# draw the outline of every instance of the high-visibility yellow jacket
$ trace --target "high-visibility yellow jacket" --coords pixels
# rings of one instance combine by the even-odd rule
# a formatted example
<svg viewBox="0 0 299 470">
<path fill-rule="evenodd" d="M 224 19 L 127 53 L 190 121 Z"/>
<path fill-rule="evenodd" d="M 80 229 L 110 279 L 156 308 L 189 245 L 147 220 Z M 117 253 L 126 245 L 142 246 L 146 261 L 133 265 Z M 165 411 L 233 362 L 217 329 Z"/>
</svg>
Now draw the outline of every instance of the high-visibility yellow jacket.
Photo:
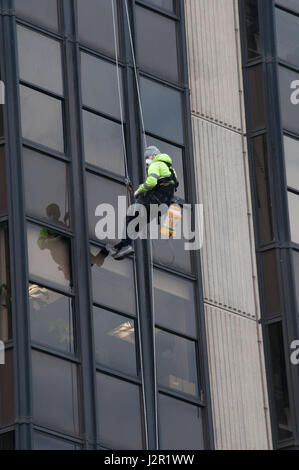
<svg viewBox="0 0 299 470">
<path fill-rule="evenodd" d="M 166 177 L 171 177 L 171 172 L 167 164 L 172 164 L 172 160 L 169 155 L 165 154 L 160 154 L 155 157 L 152 163 L 148 168 L 147 174 L 148 174 L 147 178 L 144 184 L 140 185 L 137 191 L 139 195 L 140 194 L 144 193 L 153 189 L 156 187 L 159 181 Z M 175 172 L 174 170 L 175 175 L 177 176 Z"/>
</svg>

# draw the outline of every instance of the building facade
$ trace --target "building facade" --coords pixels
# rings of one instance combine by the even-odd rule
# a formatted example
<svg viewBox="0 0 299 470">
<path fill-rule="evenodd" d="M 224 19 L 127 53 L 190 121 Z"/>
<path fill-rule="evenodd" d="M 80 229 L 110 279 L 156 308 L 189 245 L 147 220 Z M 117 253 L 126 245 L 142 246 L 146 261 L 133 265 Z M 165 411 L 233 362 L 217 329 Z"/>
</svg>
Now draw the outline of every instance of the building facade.
<svg viewBox="0 0 299 470">
<path fill-rule="evenodd" d="M 0 78 L 5 87 L 5 104 L 0 107 L 0 338 L 5 346 L 5 365 L 0 365 L 0 449 L 267 449 L 298 446 L 298 368 L 289 362 L 290 343 L 299 338 L 297 306 L 296 233 L 296 199 L 299 193 L 296 171 L 297 120 L 296 115 L 298 60 L 295 46 L 299 6 L 298 1 L 221 0 L 0 0 Z M 200 251 L 185 251 L 183 240 L 135 241 L 135 255 L 121 262 L 114 261 L 95 234 L 97 205 L 105 202 L 117 207 L 119 196 L 128 196 L 126 182 L 129 175 L 135 188 L 145 176 L 144 145 L 155 145 L 172 156 L 180 182 L 178 204 L 191 204 L 194 219 L 194 203 L 204 204 L 203 245 Z"/>
</svg>

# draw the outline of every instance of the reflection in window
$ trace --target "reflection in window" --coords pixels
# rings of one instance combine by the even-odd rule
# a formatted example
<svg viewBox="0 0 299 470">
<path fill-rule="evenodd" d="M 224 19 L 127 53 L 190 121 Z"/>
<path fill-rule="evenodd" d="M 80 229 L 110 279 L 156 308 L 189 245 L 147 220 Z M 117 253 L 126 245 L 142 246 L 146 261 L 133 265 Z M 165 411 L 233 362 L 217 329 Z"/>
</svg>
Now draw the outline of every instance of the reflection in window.
<svg viewBox="0 0 299 470">
<path fill-rule="evenodd" d="M 68 174 L 66 164 L 24 147 L 23 150 L 26 209 L 28 215 L 46 220 L 52 224 L 64 227 L 69 227 L 70 218 L 69 211 Z"/>
<path fill-rule="evenodd" d="M 256 185 L 257 189 L 259 230 L 259 236 L 262 244 L 269 242 L 273 239 L 273 231 L 271 207 L 270 191 L 268 173 L 268 158 L 266 136 L 260 136 L 253 139 L 253 154 L 255 171 Z"/>
<path fill-rule="evenodd" d="M 125 175 L 122 133 L 121 125 L 110 120 L 105 119 L 100 116 L 94 114 L 83 110 L 84 143 L 85 155 L 86 162 L 119 175 Z"/>
<path fill-rule="evenodd" d="M 299 203 L 299 195 L 294 193 L 288 192 L 289 210 L 289 214 L 291 233 L 291 240 L 294 242 L 299 244 L 299 221 L 298 217 Z"/>
<path fill-rule="evenodd" d="M 134 320 L 124 317 L 100 308 L 94 307 L 94 324 L 95 346 L 96 361 L 100 364 L 130 375 L 137 375 L 135 344 L 135 324 Z"/>
<path fill-rule="evenodd" d="M 28 224 L 28 247 L 29 269 L 30 276 L 33 276 L 34 279 L 41 279 L 63 287 L 68 288 L 71 286 L 70 250 L 69 244 L 67 240 L 53 231 L 32 224 Z"/>
<path fill-rule="evenodd" d="M 85 53 L 81 53 L 81 69 L 82 91 L 82 99 L 84 105 L 116 118 L 120 119 L 120 111 L 118 86 L 116 66 L 108 62 Z"/>
<path fill-rule="evenodd" d="M 279 266 L 277 257 L 277 253 L 273 250 L 265 252 L 261 255 L 262 259 L 262 263 L 264 288 L 264 292 L 266 307 L 265 312 L 266 316 L 270 318 L 274 316 L 282 313 L 281 299 L 280 292 L 280 277 Z"/>
<path fill-rule="evenodd" d="M 168 273 L 155 269 L 154 272 L 154 280 L 155 294 L 154 292 L 156 321 L 159 325 L 169 329 L 173 329 L 192 337 L 196 338 L 197 334 L 195 319 L 195 308 L 193 283 Z"/>
<path fill-rule="evenodd" d="M 15 410 L 14 409 L 14 381 L 13 358 L 13 350 L 5 350 L 5 364 L 0 366 L 0 428 L 13 423 Z"/>
<path fill-rule="evenodd" d="M 98 417 L 100 440 L 101 445 L 109 449 L 126 450 L 124 449 L 137 450 L 143 448 L 143 443 L 141 415 L 141 404 L 139 387 L 131 383 L 98 373 L 97 376 L 98 404 L 99 415 Z"/>
<path fill-rule="evenodd" d="M 4 147 L 0 147 L 0 216 L 6 214 L 7 212 L 7 196 L 6 177 L 6 173 L 5 154 Z M 1 104 L 0 107 L 1 109 Z"/>
<path fill-rule="evenodd" d="M 153 74 L 174 82 L 178 82 L 178 55 L 177 51 L 178 47 L 177 43 L 176 22 L 173 20 L 165 17 L 145 8 L 137 6 L 136 11 L 137 40 L 139 61 L 141 66 L 149 71 Z"/>
<path fill-rule="evenodd" d="M 130 259 L 126 259 L 121 262 L 116 261 L 107 253 L 105 249 L 101 249 L 96 247 L 91 247 L 92 282 L 93 288 L 93 301 L 99 304 L 105 306 L 134 315 L 136 314 L 135 292 L 133 264 Z"/>
<path fill-rule="evenodd" d="M 79 40 L 94 49 L 100 49 L 111 54 L 115 55 L 114 30 L 113 25 L 112 0 L 78 0 L 78 22 Z M 115 12 L 117 12 L 117 4 L 115 1 L 114 4 Z"/>
<path fill-rule="evenodd" d="M 11 306 L 11 298 L 9 277 L 8 268 L 8 237 L 6 228 L 0 225 L 0 341 L 7 341 L 12 338 L 12 329 Z"/>
<path fill-rule="evenodd" d="M 182 99 L 181 93 L 148 79 L 141 77 L 140 82 L 141 92 L 146 130 L 149 132 L 181 144 L 184 142 L 183 130 Z"/>
<path fill-rule="evenodd" d="M 246 16 L 246 22 L 247 44 L 247 53 L 248 59 L 252 59 L 260 55 L 261 51 L 261 42 L 259 25 L 258 4 L 258 0 L 248 0 L 245 2 Z"/>
<path fill-rule="evenodd" d="M 251 124 L 253 128 L 264 127 L 266 118 L 265 111 L 264 83 L 263 78 L 263 69 L 261 65 L 250 68 L 248 73 L 250 92 L 250 98 Z"/>
<path fill-rule="evenodd" d="M 42 26 L 56 30 L 58 29 L 58 19 L 57 0 L 14 0 L 16 11 L 18 15 L 25 18 L 34 23 L 38 23 Z"/>
<path fill-rule="evenodd" d="M 76 450 L 76 444 L 72 443 L 72 442 L 56 438 L 48 434 L 47 435 L 36 431 L 34 433 L 34 450 Z"/>
<path fill-rule="evenodd" d="M 287 136 L 284 136 L 284 141 L 285 159 L 286 165 L 287 181 L 287 185 L 299 191 L 299 141 L 295 139 L 291 138 Z"/>
<path fill-rule="evenodd" d="M 79 433 L 78 394 L 78 388 L 77 367 L 75 364 L 32 350 L 33 399 L 34 419 L 35 423 L 57 429 L 63 432 L 77 434 Z"/>
<path fill-rule="evenodd" d="M 63 94 L 62 76 L 61 49 L 60 43 L 34 31 L 17 25 L 18 39 L 19 67 L 21 79 L 49 90 L 58 94 Z"/>
<path fill-rule="evenodd" d="M 299 80 L 299 74 L 295 72 L 284 67 L 279 67 L 279 83 L 280 95 L 281 111 L 283 126 L 286 129 L 296 134 L 299 134 L 298 106 L 297 100 L 298 96 L 298 86 L 294 86 L 294 82 Z"/>
<path fill-rule="evenodd" d="M 277 427 L 278 439 L 286 439 L 292 437 L 292 426 L 289 402 L 288 390 L 285 359 L 283 337 L 282 327 L 281 323 L 276 323 L 268 326 L 269 330 L 269 335 L 272 370 L 272 379 L 274 390 L 274 395 L 276 411 Z"/>
<path fill-rule="evenodd" d="M 183 237 L 181 239 L 153 240 L 152 242 L 154 262 L 160 265 L 165 267 L 172 268 L 185 272 L 191 272 L 191 258 L 190 251 L 185 250 L 184 245 L 186 241 Z"/>
<path fill-rule="evenodd" d="M 197 370 L 196 361 L 196 351 L 194 342 L 177 336 L 158 329 L 156 329 L 157 368 L 157 376 L 159 384 L 168 388 L 194 396 L 198 396 Z"/>
<path fill-rule="evenodd" d="M 52 148 L 62 153 L 64 152 L 63 124 L 62 119 L 62 105 L 61 101 L 29 88 L 21 85 L 20 87 L 21 105 L 22 132 L 24 138 L 35 142 L 44 146 Z"/>
<path fill-rule="evenodd" d="M 42 344 L 50 348 L 68 353 L 74 353 L 74 347 L 73 322 L 72 306 L 72 302 L 70 298 L 51 290 L 34 284 L 30 284 L 29 289 L 30 318 L 31 334 L 31 338 L 33 342 Z"/>
<path fill-rule="evenodd" d="M 202 413 L 200 408 L 196 406 L 173 398 L 160 393 L 159 398 L 159 417 L 160 439 L 160 444 L 161 450 L 200 450 L 204 449 L 202 419 Z"/>
<path fill-rule="evenodd" d="M 278 57 L 283 60 L 292 64 L 299 66 L 299 50 L 298 46 L 299 36 L 299 18 L 296 16 L 276 8 L 276 25 L 277 37 Z"/>
<path fill-rule="evenodd" d="M 184 175 L 183 156 L 183 152 L 181 148 L 171 145 L 160 140 L 152 137 L 147 135 L 147 146 L 154 146 L 158 147 L 161 153 L 165 153 L 169 155 L 172 159 L 179 183 L 178 191 L 175 193 L 175 197 L 181 198 L 181 199 L 185 200 L 185 192 Z"/>
</svg>

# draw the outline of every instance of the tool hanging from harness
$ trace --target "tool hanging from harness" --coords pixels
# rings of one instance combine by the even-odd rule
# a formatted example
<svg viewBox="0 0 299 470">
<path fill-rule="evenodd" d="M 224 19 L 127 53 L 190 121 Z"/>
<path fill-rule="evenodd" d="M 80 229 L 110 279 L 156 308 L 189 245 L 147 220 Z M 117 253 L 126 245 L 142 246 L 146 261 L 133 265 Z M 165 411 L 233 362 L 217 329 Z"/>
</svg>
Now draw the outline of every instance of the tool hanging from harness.
<svg viewBox="0 0 299 470">
<path fill-rule="evenodd" d="M 173 184 L 176 192 L 179 185 L 176 175 L 173 168 L 172 164 L 166 162 L 162 162 L 165 163 L 167 165 L 171 173 L 171 176 L 165 177 L 162 178 L 158 180 L 157 186 L 168 186 L 171 184 Z"/>
</svg>

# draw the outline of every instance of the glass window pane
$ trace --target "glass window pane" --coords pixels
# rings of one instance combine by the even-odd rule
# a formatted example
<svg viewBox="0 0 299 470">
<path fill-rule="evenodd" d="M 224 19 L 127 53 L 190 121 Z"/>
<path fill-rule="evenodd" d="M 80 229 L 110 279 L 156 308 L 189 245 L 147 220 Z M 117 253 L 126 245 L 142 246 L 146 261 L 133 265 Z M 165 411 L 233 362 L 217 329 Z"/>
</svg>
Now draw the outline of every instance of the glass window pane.
<svg viewBox="0 0 299 470">
<path fill-rule="evenodd" d="M 26 211 L 28 215 L 46 220 L 52 224 L 68 228 L 70 224 L 68 182 L 68 173 L 66 164 L 24 147 L 23 149 L 25 189 Z"/>
<path fill-rule="evenodd" d="M 52 437 L 54 436 L 44 434 L 36 431 L 35 433 L 34 431 L 34 450 L 76 450 L 76 444 L 72 443 L 72 442 L 56 438 Z"/>
<path fill-rule="evenodd" d="M 101 204 L 109 204 L 114 207 L 115 215 L 112 219 L 115 220 L 115 236 L 112 240 L 118 239 L 118 220 L 117 216 L 118 212 L 118 196 L 127 197 L 127 192 L 126 187 L 103 177 L 97 176 L 88 172 L 86 173 L 87 185 L 87 197 L 88 205 L 89 227 L 89 234 L 91 238 L 96 239 L 95 229 L 98 222 L 106 216 L 101 217 L 95 216 L 96 208 Z M 125 221 L 125 212 L 122 220 Z M 120 225 L 120 229 L 122 232 L 122 228 Z"/>
<path fill-rule="evenodd" d="M 168 10 L 172 12 L 173 12 L 173 0 L 147 0 L 148 3 L 153 4 L 153 5 L 163 9 Z"/>
<path fill-rule="evenodd" d="M 263 275 L 264 293 L 266 306 L 265 313 L 267 317 L 272 317 L 278 315 L 282 313 L 281 299 L 280 292 L 280 275 L 278 261 L 276 252 L 272 250 L 262 254 L 262 263 Z"/>
<path fill-rule="evenodd" d="M 85 156 L 86 162 L 108 171 L 124 176 L 125 176 L 124 159 L 124 154 L 121 125 L 89 112 L 83 111 L 84 142 Z"/>
<path fill-rule="evenodd" d="M 15 450 L 15 439 L 14 432 L 7 432 L 9 433 L 1 434 L 0 437 L 0 451 L 9 450 Z"/>
<path fill-rule="evenodd" d="M 266 137 L 264 136 L 260 136 L 253 139 L 253 153 L 255 172 L 257 195 L 257 199 L 259 227 L 259 235 L 261 244 L 265 244 L 273 240 L 273 231 L 271 207 L 270 191 L 268 173 L 268 157 Z"/>
<path fill-rule="evenodd" d="M 294 274 L 295 284 L 297 303 L 297 311 L 299 314 L 299 252 L 295 251 L 293 251 L 293 258 Z"/>
<path fill-rule="evenodd" d="M 96 361 L 100 364 L 130 375 L 137 375 L 135 343 L 135 321 L 131 319 L 121 316 L 106 310 L 94 307 L 93 313 L 94 323 L 95 347 Z"/>
<path fill-rule="evenodd" d="M 299 112 L 298 88 L 299 74 L 293 71 L 283 67 L 279 67 L 279 82 L 282 120 L 284 128 L 296 134 L 299 134 L 299 129 L 298 110 Z"/>
<path fill-rule="evenodd" d="M 63 94 L 61 52 L 61 47 L 59 42 L 51 39 L 41 34 L 35 32 L 27 28 L 17 26 L 18 40 L 19 66 L 20 79 L 29 82 L 59 94 Z"/>
<path fill-rule="evenodd" d="M 159 414 L 160 442 L 161 450 L 200 450 L 204 449 L 202 418 L 202 413 L 199 407 L 184 402 L 162 394 L 159 394 Z"/>
<path fill-rule="evenodd" d="M 81 66 L 82 88 L 82 96 L 83 104 L 97 110 L 120 119 L 120 109 L 118 88 L 117 73 L 116 66 L 108 62 L 85 53 L 81 53 Z M 120 69 L 120 77 L 122 81 L 122 73 Z"/>
<path fill-rule="evenodd" d="M 136 314 L 135 290 L 133 264 L 130 259 L 125 259 L 120 262 L 116 261 L 110 256 L 108 256 L 104 249 L 93 247 L 91 247 L 92 278 L 93 290 L 93 300 L 101 305 L 105 306 L 134 315 Z"/>
<path fill-rule="evenodd" d="M 154 295 L 156 320 L 157 324 L 166 328 L 176 330 L 191 337 L 197 338 L 197 331 L 195 319 L 195 303 L 193 283 L 165 272 L 155 269 L 154 272 L 154 284 L 155 290 Z"/>
<path fill-rule="evenodd" d="M 284 136 L 284 143 L 285 159 L 286 165 L 287 181 L 287 185 L 296 189 L 299 190 L 299 141 L 286 136 Z"/>
<path fill-rule="evenodd" d="M 4 134 L 4 129 L 3 114 L 2 103 L 0 106 L 0 136 L 1 138 Z M 2 94 L 1 83 L 0 85 L 0 93 L 1 99 L 2 101 L 2 97 L 1 92 Z"/>
<path fill-rule="evenodd" d="M 299 221 L 298 217 L 299 205 L 299 195 L 289 192 L 288 191 L 289 211 L 290 224 L 291 232 L 291 240 L 294 242 L 299 244 Z"/>
<path fill-rule="evenodd" d="M 296 16 L 276 8 L 276 21 L 278 56 L 281 59 L 285 61 L 298 66 L 299 64 L 299 52 L 298 48 L 299 34 L 299 18 Z"/>
<path fill-rule="evenodd" d="M 245 2 L 246 14 L 246 22 L 247 44 L 247 53 L 248 59 L 252 59 L 259 56 L 261 53 L 261 43 L 259 23 L 258 6 L 258 0 L 248 0 Z"/>
<path fill-rule="evenodd" d="M 153 74 L 171 81 L 178 81 L 178 61 L 176 23 L 175 21 L 158 14 L 150 10 L 136 6 L 136 25 L 139 63 L 142 67 L 148 70 Z"/>
<path fill-rule="evenodd" d="M 20 86 L 21 108 L 22 130 L 24 138 L 38 143 L 44 146 L 52 148 L 60 152 L 64 152 L 63 124 L 62 117 L 62 105 L 61 101 L 24 86 Z"/>
<path fill-rule="evenodd" d="M 53 428 L 68 433 L 79 434 L 78 398 L 78 389 L 77 366 L 69 362 L 36 351 L 32 351 L 33 398 L 34 418 L 35 423 Z"/>
<path fill-rule="evenodd" d="M 68 288 L 71 286 L 70 250 L 69 242 L 66 239 L 54 232 L 36 225 L 28 224 L 28 231 L 27 235 L 28 239 L 28 247 L 29 269 L 30 276 L 37 280 L 41 279 L 63 287 Z"/>
<path fill-rule="evenodd" d="M 0 147 L 0 216 L 6 214 L 7 214 L 7 196 L 6 177 L 6 173 L 5 154 L 4 147 Z"/>
<path fill-rule="evenodd" d="M 272 367 L 272 377 L 274 392 L 274 396 L 276 411 L 278 439 L 283 439 L 292 438 L 292 428 L 291 415 L 289 401 L 285 359 L 282 328 L 281 323 L 276 323 L 268 326 L 269 330 L 270 351 Z"/>
<path fill-rule="evenodd" d="M 18 15 L 25 18 L 34 23 L 37 23 L 44 27 L 53 29 L 58 30 L 58 19 L 57 0 L 14 0 L 16 11 Z"/>
<path fill-rule="evenodd" d="M 2 427 L 13 423 L 14 419 L 15 410 L 14 409 L 14 380 L 13 357 L 13 350 L 5 350 L 5 364 L 0 364 L 0 427 Z"/>
<path fill-rule="evenodd" d="M 157 373 L 158 383 L 162 386 L 197 397 L 198 393 L 197 372 L 195 343 L 193 342 L 158 329 L 156 329 L 157 368 Z"/>
<path fill-rule="evenodd" d="M 264 127 L 266 122 L 265 107 L 264 87 L 263 74 L 263 69 L 261 65 L 250 68 L 248 73 L 250 93 L 250 98 L 251 124 L 253 128 Z"/>
<path fill-rule="evenodd" d="M 299 13 L 299 4 L 298 0 L 278 0 L 277 3 L 278 4 L 284 7 Z"/>
<path fill-rule="evenodd" d="M 72 306 L 72 302 L 70 298 L 51 290 L 34 284 L 30 284 L 29 289 L 30 318 L 31 334 L 31 341 L 42 344 L 50 348 L 68 353 L 74 353 L 74 347 L 73 319 Z"/>
<path fill-rule="evenodd" d="M 100 440 L 102 446 L 110 449 L 125 450 L 125 449 L 136 450 L 143 448 L 143 436 L 141 418 L 141 404 L 139 387 L 133 384 L 102 374 L 97 374 L 98 404 L 99 415 L 98 417 Z"/>
<path fill-rule="evenodd" d="M 147 146 L 154 146 L 158 147 L 161 153 L 165 153 L 169 155 L 172 159 L 174 168 L 176 172 L 179 183 L 178 191 L 175 193 L 175 197 L 181 198 L 181 199 L 185 200 L 185 189 L 184 178 L 185 172 L 184 174 L 183 157 L 183 152 L 181 148 L 171 145 L 153 137 L 147 136 Z"/>
<path fill-rule="evenodd" d="M 100 49 L 111 54 L 115 55 L 115 48 L 113 23 L 112 4 L 111 0 L 78 0 L 78 22 L 79 40 L 84 43 L 88 44 L 91 48 Z M 115 14 L 116 20 L 117 22 L 117 3 L 114 1 Z"/>
<path fill-rule="evenodd" d="M 154 262 L 162 266 L 169 268 L 174 268 L 180 271 L 187 272 L 192 272 L 191 263 L 191 252 L 185 250 L 184 246 L 185 242 L 186 242 L 182 236 L 182 239 L 172 239 L 172 238 L 165 240 L 153 240 L 152 242 Z"/>
<path fill-rule="evenodd" d="M 145 125 L 147 131 L 183 145 L 184 142 L 182 110 L 182 95 L 179 91 L 174 90 L 148 79 L 141 77 L 140 82 L 141 95 L 142 99 Z"/>
<path fill-rule="evenodd" d="M 0 340 L 4 342 L 9 341 L 12 337 L 12 329 L 11 306 L 11 296 L 10 287 L 8 266 L 9 262 L 8 243 L 8 235 L 7 230 L 4 226 L 0 226 Z"/>
</svg>

